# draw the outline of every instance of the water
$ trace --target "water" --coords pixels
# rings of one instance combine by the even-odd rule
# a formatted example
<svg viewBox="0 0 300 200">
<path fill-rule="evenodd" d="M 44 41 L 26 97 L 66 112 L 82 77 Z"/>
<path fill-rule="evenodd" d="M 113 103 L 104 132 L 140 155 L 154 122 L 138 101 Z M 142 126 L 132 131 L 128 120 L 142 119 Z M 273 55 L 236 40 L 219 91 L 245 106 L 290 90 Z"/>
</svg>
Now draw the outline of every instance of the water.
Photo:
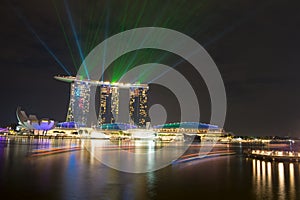
<svg viewBox="0 0 300 200">
<path fill-rule="evenodd" d="M 236 151 L 237 155 L 210 158 L 168 166 L 157 171 L 141 174 L 132 174 L 117 171 L 102 164 L 85 150 L 33 157 L 28 156 L 33 149 L 80 145 L 80 140 L 39 140 L 15 139 L 8 140 L 0 141 L 0 199 L 100 199 L 205 199 L 300 199 L 300 163 L 269 162 L 246 158 L 241 155 L 242 147 L 238 146 L 219 147 Z"/>
</svg>

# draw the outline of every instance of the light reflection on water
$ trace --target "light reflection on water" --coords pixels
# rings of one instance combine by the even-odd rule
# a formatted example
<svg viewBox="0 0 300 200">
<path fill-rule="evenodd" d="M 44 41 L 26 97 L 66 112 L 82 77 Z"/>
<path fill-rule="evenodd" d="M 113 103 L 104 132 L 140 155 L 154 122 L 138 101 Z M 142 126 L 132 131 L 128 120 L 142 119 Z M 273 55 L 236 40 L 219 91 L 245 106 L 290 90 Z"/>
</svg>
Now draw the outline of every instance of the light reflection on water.
<svg viewBox="0 0 300 200">
<path fill-rule="evenodd" d="M 297 199 L 297 195 L 299 198 L 299 192 L 298 194 L 295 187 L 298 187 L 297 183 L 299 183 L 299 174 L 295 175 L 295 167 L 299 168 L 299 163 L 293 163 L 273 162 L 260 160 L 252 159 L 251 166 L 252 164 L 252 172 L 253 178 L 252 187 L 255 188 L 254 193 L 257 195 L 258 199 L 283 199 L 281 200 L 290 199 Z"/>
<path fill-rule="evenodd" d="M 290 163 L 289 166 L 289 171 L 290 177 L 289 175 L 290 183 L 290 189 L 289 194 L 290 192 L 290 197 L 291 199 L 295 199 L 296 197 L 295 184 L 295 180 L 294 167 L 294 163 Z"/>
<path fill-rule="evenodd" d="M 271 200 L 273 198 L 272 189 L 272 167 L 271 162 L 267 162 L 267 177 L 268 177 L 267 181 L 267 185 L 268 189 L 267 188 L 267 193 L 269 196 Z"/>
<path fill-rule="evenodd" d="M 262 180 L 261 178 L 262 185 L 261 183 L 262 187 L 262 191 L 261 191 L 264 195 L 266 192 L 267 187 L 266 176 L 266 165 L 265 161 L 263 161 L 261 162 L 262 172 Z"/>
<path fill-rule="evenodd" d="M 278 165 L 278 176 L 279 184 L 278 195 L 279 199 L 280 199 L 284 200 L 285 198 L 285 185 L 284 180 L 285 182 L 284 171 L 284 164 L 281 162 L 279 162 Z"/>
<path fill-rule="evenodd" d="M 179 156 L 183 155 L 188 147 L 188 144 L 181 141 L 177 142 L 167 143 L 155 142 L 152 140 L 145 140 L 123 141 L 124 142 L 117 141 L 113 142 L 109 140 L 85 140 L 84 143 L 85 148 L 97 159 L 104 164 L 110 167 L 124 172 L 141 173 L 153 171 L 164 167 L 169 165 L 172 161 L 177 159 Z"/>
<path fill-rule="evenodd" d="M 68 146 L 82 145 L 82 141 L 78 140 L 28 140 L 27 139 L 0 143 L 0 193 L 9 199 L 133 199 L 190 199 L 194 198 L 207 199 L 299 199 L 300 168 L 298 163 L 283 163 L 264 161 L 253 159 L 246 159 L 241 155 L 217 157 L 173 165 L 153 172 L 141 174 L 131 174 L 117 171 L 102 164 L 92 156 L 89 152 L 84 150 L 37 157 L 28 157 L 28 153 L 35 149 Z M 119 151 L 138 151 L 144 155 L 144 148 L 122 149 Z M 240 147 L 229 147 L 225 148 L 240 152 Z M 155 162 L 155 158 L 148 161 Z M 197 151 L 194 147 L 192 152 Z"/>
</svg>

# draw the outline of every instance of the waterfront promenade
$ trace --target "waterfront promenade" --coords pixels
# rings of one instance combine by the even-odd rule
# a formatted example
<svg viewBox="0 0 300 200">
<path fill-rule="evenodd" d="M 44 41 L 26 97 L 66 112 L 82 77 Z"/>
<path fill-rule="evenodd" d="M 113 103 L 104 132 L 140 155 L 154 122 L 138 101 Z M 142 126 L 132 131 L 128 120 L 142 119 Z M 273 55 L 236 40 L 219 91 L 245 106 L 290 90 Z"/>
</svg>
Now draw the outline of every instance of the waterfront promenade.
<svg viewBox="0 0 300 200">
<path fill-rule="evenodd" d="M 299 162 L 300 160 L 300 152 L 290 151 L 284 151 L 266 150 L 247 150 L 243 153 L 248 157 L 265 160 L 274 161 L 284 161 L 295 162 Z"/>
</svg>

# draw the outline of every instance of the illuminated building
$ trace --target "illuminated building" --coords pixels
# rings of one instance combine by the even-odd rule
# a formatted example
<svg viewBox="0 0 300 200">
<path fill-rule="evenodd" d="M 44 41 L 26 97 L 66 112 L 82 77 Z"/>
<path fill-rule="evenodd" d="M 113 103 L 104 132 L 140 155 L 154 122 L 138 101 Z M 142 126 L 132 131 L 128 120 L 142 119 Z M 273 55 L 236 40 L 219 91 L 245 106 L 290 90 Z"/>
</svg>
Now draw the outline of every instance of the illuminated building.
<svg viewBox="0 0 300 200">
<path fill-rule="evenodd" d="M 148 88 L 142 87 L 138 88 L 130 88 L 130 92 L 129 111 L 130 117 L 133 123 L 139 127 L 145 127 L 147 122 L 150 122 L 150 120 L 148 112 L 148 101 L 147 96 Z"/>
<path fill-rule="evenodd" d="M 83 127 L 87 125 L 87 118 L 89 111 L 90 91 L 90 87 L 92 86 L 88 83 L 77 79 L 72 82 L 71 81 L 70 94 L 70 98 L 69 105 L 67 113 L 66 122 L 76 122 L 79 126 L 83 126 Z"/>
<path fill-rule="evenodd" d="M 176 133 L 180 132 L 189 133 L 203 134 L 210 133 L 222 133 L 224 132 L 222 128 L 221 128 L 216 125 L 202 123 L 196 122 L 177 122 L 175 123 L 171 123 L 159 125 L 154 126 L 153 128 L 159 132 L 168 133 Z"/>
<path fill-rule="evenodd" d="M 39 131 L 42 131 L 43 134 L 49 130 L 53 129 L 55 125 L 55 124 L 54 120 L 44 119 L 39 119 L 35 116 L 37 115 L 29 115 L 29 118 L 27 115 L 20 107 L 18 107 L 16 112 L 17 120 L 18 118 L 18 123 L 21 127 L 19 128 L 24 128 L 28 130 L 35 131 L 35 133 L 39 134 Z"/>
<path fill-rule="evenodd" d="M 184 138 L 184 140 L 188 141 L 190 140 L 199 141 L 197 140 L 203 141 L 207 140 L 208 141 L 214 141 L 216 138 L 224 136 L 226 134 L 224 130 L 216 125 L 202 123 L 196 122 L 178 122 L 174 123 L 170 123 L 159 125 L 154 126 L 153 129 L 158 133 L 160 133 L 157 135 L 162 135 L 164 136 L 182 134 Z"/>
<path fill-rule="evenodd" d="M 80 79 L 80 77 L 66 76 L 55 76 L 54 78 L 61 81 L 71 83 L 70 96 L 70 100 L 66 120 L 68 123 L 73 121 L 80 126 L 87 126 L 87 118 L 89 111 L 89 106 L 91 87 L 93 86 L 100 87 L 100 107 L 98 119 L 98 125 L 109 124 L 114 123 L 118 121 L 119 107 L 119 89 L 130 89 L 130 100 L 129 111 L 131 119 L 131 124 L 135 123 L 134 124 L 140 127 L 144 127 L 147 124 L 145 123 L 150 121 L 148 114 L 147 96 L 148 86 L 147 84 L 114 83 L 92 80 Z"/>
<path fill-rule="evenodd" d="M 100 110 L 98 120 L 98 125 L 107 124 L 115 123 L 118 117 L 119 97 L 119 92 L 117 87 L 111 87 L 110 83 L 106 85 L 101 85 L 100 88 Z"/>
<path fill-rule="evenodd" d="M 71 82 L 70 89 L 70 97 L 68 109 L 66 118 L 66 122 L 70 122 L 74 121 L 74 115 L 73 110 L 75 98 L 75 86 L 74 81 L 72 84 Z"/>
<path fill-rule="evenodd" d="M 118 121 L 119 107 L 119 88 L 117 87 L 111 87 L 111 95 L 112 93 L 111 100 L 111 110 L 113 115 L 115 119 L 115 121 Z"/>
<path fill-rule="evenodd" d="M 134 125 L 125 123 L 112 123 L 110 124 L 102 124 L 101 127 L 102 130 L 122 130 L 134 129 L 138 128 Z"/>
</svg>

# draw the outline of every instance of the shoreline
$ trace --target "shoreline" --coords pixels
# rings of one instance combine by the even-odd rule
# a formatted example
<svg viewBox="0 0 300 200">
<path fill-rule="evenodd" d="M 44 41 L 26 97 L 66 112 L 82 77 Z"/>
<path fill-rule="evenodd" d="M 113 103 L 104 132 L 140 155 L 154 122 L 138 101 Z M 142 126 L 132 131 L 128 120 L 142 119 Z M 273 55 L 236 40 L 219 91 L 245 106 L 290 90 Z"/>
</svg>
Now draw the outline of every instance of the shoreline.
<svg viewBox="0 0 300 200">
<path fill-rule="evenodd" d="M 274 151 L 258 150 L 245 150 L 244 153 L 245 156 L 251 158 L 270 161 L 287 162 L 299 162 L 300 160 L 300 152 L 290 151 L 278 151 L 272 150 Z"/>
</svg>

